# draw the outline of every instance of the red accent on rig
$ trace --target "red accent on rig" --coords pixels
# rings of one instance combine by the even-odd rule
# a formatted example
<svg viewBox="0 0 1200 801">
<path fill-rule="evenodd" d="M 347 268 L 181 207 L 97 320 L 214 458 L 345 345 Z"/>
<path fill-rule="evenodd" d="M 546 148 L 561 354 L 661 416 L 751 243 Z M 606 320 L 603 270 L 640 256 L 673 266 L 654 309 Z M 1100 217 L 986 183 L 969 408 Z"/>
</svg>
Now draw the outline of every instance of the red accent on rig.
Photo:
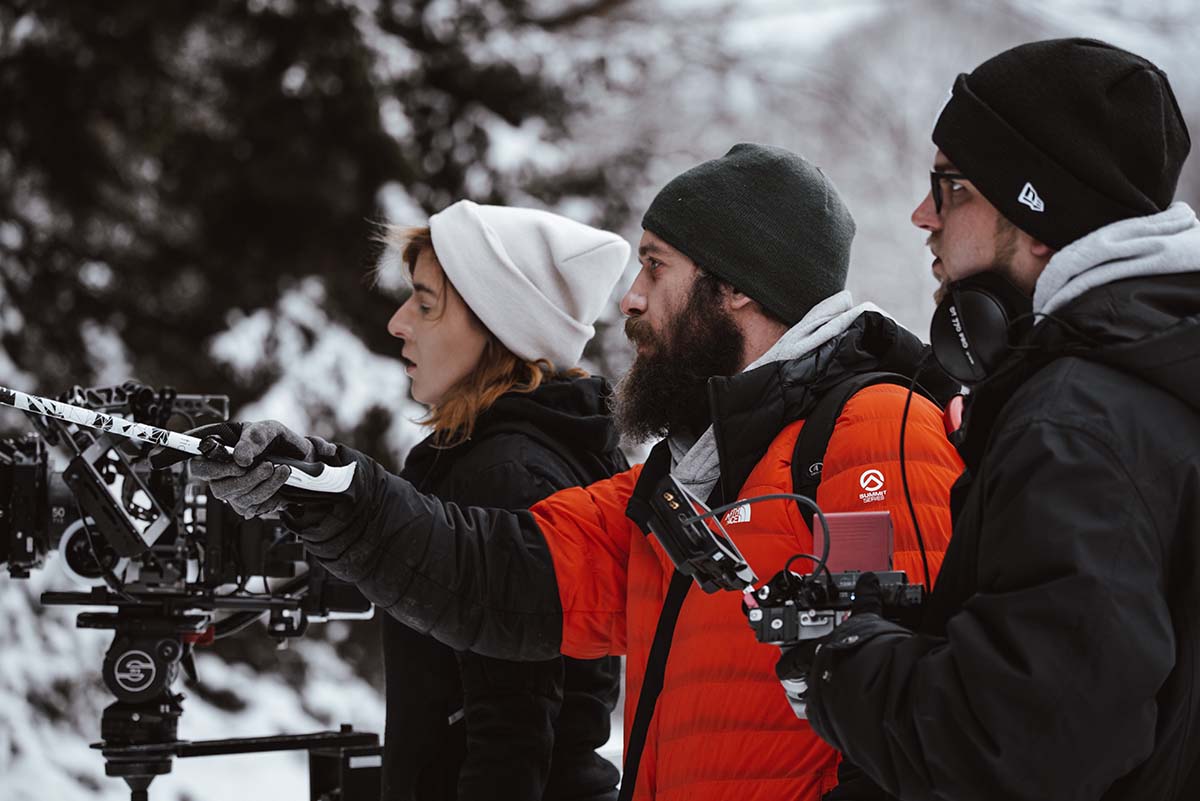
<svg viewBox="0 0 1200 801">
<path fill-rule="evenodd" d="M 183 634 L 181 639 L 187 643 L 196 646 L 210 646 L 215 640 L 215 627 L 210 626 L 203 630 L 204 631 Z"/>
</svg>

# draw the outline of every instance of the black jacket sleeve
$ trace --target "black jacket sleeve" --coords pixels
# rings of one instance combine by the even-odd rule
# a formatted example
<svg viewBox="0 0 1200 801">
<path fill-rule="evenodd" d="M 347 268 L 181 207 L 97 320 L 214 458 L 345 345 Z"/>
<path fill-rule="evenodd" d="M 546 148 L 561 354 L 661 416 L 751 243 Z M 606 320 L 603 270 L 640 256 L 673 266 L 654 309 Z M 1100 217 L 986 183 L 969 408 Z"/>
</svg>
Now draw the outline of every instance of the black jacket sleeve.
<svg viewBox="0 0 1200 801">
<path fill-rule="evenodd" d="M 356 475 L 347 497 L 334 504 L 314 505 L 289 510 L 284 520 L 334 575 L 356 584 L 367 598 L 411 628 L 430 635 L 452 648 L 511 660 L 543 660 L 558 655 L 561 640 L 562 614 L 552 558 L 542 535 L 529 513 L 457 506 L 417 492 L 409 482 L 391 474 L 365 455 L 339 445 L 335 462 L 357 464 Z"/>
<path fill-rule="evenodd" d="M 1163 551 L 1153 520 L 1127 469 L 1097 432 L 1036 420 L 998 433 L 973 490 L 984 493 L 977 554 L 978 590 L 947 623 L 944 637 L 916 635 L 873 616 L 841 626 L 817 655 L 810 678 L 808 711 L 814 729 L 890 792 L 905 799 L 1096 799 L 1117 779 L 1145 760 L 1154 745 L 1157 692 L 1175 662 L 1175 639 L 1163 589 Z"/>
</svg>

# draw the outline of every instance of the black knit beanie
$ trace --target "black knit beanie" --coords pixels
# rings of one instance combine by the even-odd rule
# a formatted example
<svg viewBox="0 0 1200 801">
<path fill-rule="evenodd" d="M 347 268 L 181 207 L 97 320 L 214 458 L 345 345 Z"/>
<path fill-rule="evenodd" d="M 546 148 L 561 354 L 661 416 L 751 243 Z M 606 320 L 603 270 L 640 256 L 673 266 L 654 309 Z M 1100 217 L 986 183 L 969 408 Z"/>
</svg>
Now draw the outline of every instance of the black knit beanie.
<svg viewBox="0 0 1200 801">
<path fill-rule="evenodd" d="M 969 74 L 959 75 L 935 126 L 932 140 L 957 168 L 1012 224 L 1044 243 L 1058 250 L 1091 232 L 1118 220 L 1162 212 L 1172 201 L 1180 171 L 1190 149 L 1190 136 L 1165 73 L 1146 59 L 1098 40 L 1074 38 L 1042 41 L 1014 47 L 986 61 Z"/>
<path fill-rule="evenodd" d="M 658 193 L 643 217 L 642 226 L 694 261 L 699 268 L 726 281 L 789 325 L 797 323 L 815 304 L 844 289 L 855 222 L 832 184 L 819 169 L 795 154 L 781 148 L 745 143 L 735 145 L 725 156 L 702 163 L 673 179 Z"/>
</svg>

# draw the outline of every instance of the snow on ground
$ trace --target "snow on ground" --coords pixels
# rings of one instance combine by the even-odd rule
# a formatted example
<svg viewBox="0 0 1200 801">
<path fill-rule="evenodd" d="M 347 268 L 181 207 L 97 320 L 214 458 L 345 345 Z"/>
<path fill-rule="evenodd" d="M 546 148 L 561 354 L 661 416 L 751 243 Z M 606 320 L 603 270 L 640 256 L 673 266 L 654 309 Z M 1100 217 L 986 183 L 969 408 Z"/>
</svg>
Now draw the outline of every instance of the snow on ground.
<svg viewBox="0 0 1200 801">
<path fill-rule="evenodd" d="M 851 282 L 860 298 L 879 301 L 916 330 L 925 331 L 931 306 L 923 236 L 908 225 L 907 215 L 925 188 L 923 170 L 932 152 L 927 133 L 950 76 L 986 55 L 972 44 L 953 70 L 933 61 L 965 32 L 985 40 L 990 30 L 960 31 L 944 25 L 951 5 L 912 2 L 911 20 L 878 18 L 895 7 L 883 0 L 831 0 L 800 5 L 777 0 L 750 0 L 742 5 L 715 0 L 664 0 L 662 10 L 685 14 L 696 8 L 727 8 L 729 41 L 743 54 L 758 52 L 757 68 L 740 82 L 682 64 L 667 86 L 647 86 L 647 99 L 613 97 L 590 136 L 580 131 L 575 147 L 601 149 L 621 131 L 661 145 L 646 172 L 646 194 L 700 158 L 716 157 L 733 142 L 753 138 L 799 149 L 826 165 L 860 220 Z M 75 628 L 76 609 L 41 608 L 36 596 L 63 583 L 50 568 L 23 582 L 0 575 L 0 801 L 129 798 L 123 781 L 104 777 L 102 757 L 87 745 L 99 737 L 100 712 L 111 700 L 98 675 L 112 633 Z M 253 371 L 265 362 L 283 365 L 283 375 L 261 399 L 236 413 L 242 419 L 275 418 L 308 433 L 353 427 L 373 405 L 393 411 L 393 423 L 380 446 L 399 456 L 418 440 L 420 408 L 407 399 L 407 379 L 398 363 L 372 353 L 322 311 L 323 286 L 313 279 L 287 290 L 275 307 L 231 319 L 228 332 L 213 342 L 214 353 L 234 369 Z M 283 677 L 201 654 L 197 666 L 210 698 L 235 693 L 245 706 L 232 712 L 189 690 L 179 736 L 200 739 L 316 731 L 351 722 L 357 729 L 383 732 L 383 699 L 328 643 L 309 638 L 291 644 L 308 665 L 304 684 L 290 686 Z M 1148 17 L 1183 11 L 1191 0 L 1151 2 L 1064 0 L 1054 3 L 1017 3 L 1013 8 L 1036 9 L 1047 36 L 1074 33 L 1104 36 L 1158 59 L 1171 74 L 1184 109 L 1195 108 L 1197 79 L 1182 66 L 1195 51 Z M 160 801 L 248 798 L 306 799 L 307 771 L 303 752 L 282 753 L 176 760 L 172 773 L 151 785 L 151 797 Z M 536 126 L 514 128 L 496 123 L 493 166 L 511 167 L 563 157 L 547 148 Z M 394 77 L 416 68 L 413 56 L 376 29 L 369 13 L 359 20 L 380 57 L 379 78 Z M 380 200 L 396 223 L 420 222 L 425 214 L 400 186 L 381 189 Z M 96 356 L 124 375 L 127 355 L 111 348 L 105 331 L 95 331 Z M 397 104 L 384 102 L 380 115 L 389 134 L 403 140 L 410 129 Z M 631 23 L 637 40 L 668 49 L 674 32 Z M 31 383 L 0 350 L 0 382 L 20 387 Z M 604 352 L 623 347 L 614 298 Z M 604 756 L 620 764 L 621 724 L 618 714 Z M 704 101 L 715 92 L 732 114 L 713 120 Z M 6 310 L 0 315 L 0 329 L 13 333 L 24 323 Z M 834 104 L 835 127 L 815 111 Z M 586 217 L 586 206 L 566 206 L 564 210 Z M 930 37 L 943 36 L 941 48 L 929 49 Z M 14 236 L 14 229 L 0 224 L 0 238 Z M 611 42 L 594 41 L 597 52 L 610 50 Z M 354 0 L 369 11 L 375 0 Z M 636 219 L 625 233 L 636 240 Z"/>
<path fill-rule="evenodd" d="M 0 577 L 0 777 L 0 799 L 67 799 L 93 797 L 104 781 L 101 759 L 88 748 L 88 737 L 96 739 L 106 691 L 100 683 L 99 670 L 110 636 L 107 632 L 75 629 L 73 610 L 41 607 L 36 598 L 43 590 L 62 588 L 63 580 L 49 570 L 35 572 L 27 583 Z"/>
<path fill-rule="evenodd" d="M 124 781 L 104 776 L 103 757 L 88 745 L 98 739 L 102 709 L 113 700 L 100 681 L 100 667 L 112 636 L 110 632 L 75 628 L 76 608 L 42 607 L 36 599 L 45 590 L 70 588 L 52 560 L 26 582 L 0 577 L 0 774 L 0 801 L 114 801 L 130 797 Z M 305 661 L 307 677 L 302 685 L 291 686 L 279 675 L 258 672 L 243 664 L 231 664 L 201 649 L 197 654 L 197 670 L 208 697 L 224 699 L 219 706 L 205 700 L 200 692 L 177 682 L 174 689 L 187 695 L 179 725 L 180 739 L 195 740 L 302 733 L 333 729 L 346 722 L 359 731 L 383 732 L 384 716 L 383 696 L 356 674 L 328 642 L 302 638 L 288 644 Z M 307 754 L 294 752 L 175 759 L 171 773 L 154 779 L 150 789 L 154 801 L 224 801 L 237 798 L 304 799 L 308 797 Z M 621 721 L 618 707 L 611 739 L 600 753 L 620 765 Z M 251 630 L 235 636 L 263 636 L 261 630 Z M 245 707 L 230 712 L 239 701 Z"/>
<path fill-rule="evenodd" d="M 98 739 L 102 708 L 113 700 L 100 680 L 101 666 L 112 632 L 75 628 L 77 608 L 43 607 L 36 599 L 44 590 L 69 588 L 52 560 L 26 582 L 0 578 L 0 777 L 0 801 L 99 799 L 122 799 L 130 797 L 125 782 L 105 776 L 102 756 L 88 745 Z M 194 740 L 304 733 L 338 728 L 340 723 L 351 723 L 356 730 L 383 732 L 383 698 L 326 642 L 303 638 L 290 644 L 305 661 L 307 678 L 302 686 L 290 686 L 278 675 L 257 672 L 243 664 L 230 664 L 201 650 L 197 655 L 197 671 L 208 696 L 225 699 L 219 708 L 179 681 L 174 688 L 187 696 L 179 726 L 180 739 Z M 158 801 L 224 801 L 235 798 L 305 799 L 308 795 L 307 756 L 303 751 L 263 754 L 176 759 L 171 773 L 153 780 L 150 797 Z M 230 698 L 237 698 L 245 707 L 229 712 Z M 264 636 L 261 631 L 250 630 L 235 636 Z"/>
<path fill-rule="evenodd" d="M 304 733 L 338 728 L 339 724 L 350 723 L 355 730 L 383 733 L 384 709 L 381 695 L 355 673 L 328 643 L 302 639 L 288 645 L 300 653 L 309 667 L 307 683 L 298 687 L 289 686 L 278 676 L 258 673 L 244 665 L 231 665 L 212 655 L 201 654 L 196 663 L 200 680 L 207 688 L 236 694 L 248 704 L 245 709 L 231 714 L 190 695 L 180 725 L 180 738 L 193 740 Z M 172 775 L 155 780 L 152 789 L 157 798 L 196 801 L 242 798 L 305 799 L 308 794 L 307 753 L 297 751 L 176 760 Z M 238 636 L 261 636 L 261 632 L 246 632 Z"/>
</svg>

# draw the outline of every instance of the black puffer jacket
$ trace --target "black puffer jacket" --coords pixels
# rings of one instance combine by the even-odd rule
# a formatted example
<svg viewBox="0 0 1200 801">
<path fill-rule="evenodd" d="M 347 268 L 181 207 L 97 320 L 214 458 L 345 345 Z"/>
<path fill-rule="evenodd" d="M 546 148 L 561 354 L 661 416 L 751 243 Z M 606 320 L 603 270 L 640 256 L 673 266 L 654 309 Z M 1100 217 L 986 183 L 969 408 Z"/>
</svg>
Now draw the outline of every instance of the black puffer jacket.
<svg viewBox="0 0 1200 801">
<path fill-rule="evenodd" d="M 620 772 L 595 752 L 610 735 L 610 717 L 619 692 L 619 658 L 584 661 L 556 658 L 547 661 L 517 663 L 457 652 L 385 615 L 383 637 L 387 683 L 387 727 L 385 735 L 384 799 L 529 799 L 613 799 Z M 608 389 L 600 378 L 551 381 L 529 394 L 509 393 L 480 417 L 470 441 L 449 449 L 438 449 L 428 439 L 412 450 L 401 475 L 422 491 L 457 504 L 520 510 L 563 488 L 598 481 L 628 466 L 616 447 L 617 437 L 605 407 Z"/>
<path fill-rule="evenodd" d="M 922 629 L 917 635 L 870 616 L 850 619 L 816 657 L 808 709 L 813 727 L 889 791 L 905 799 L 1191 800 L 1200 796 L 1200 412 L 1200 278 L 1200 272 L 1120 281 L 1090 291 L 1035 328 L 1027 351 L 1011 359 L 976 392 L 969 406 L 962 449 L 967 471 L 952 493 L 955 529 Z"/>
</svg>

